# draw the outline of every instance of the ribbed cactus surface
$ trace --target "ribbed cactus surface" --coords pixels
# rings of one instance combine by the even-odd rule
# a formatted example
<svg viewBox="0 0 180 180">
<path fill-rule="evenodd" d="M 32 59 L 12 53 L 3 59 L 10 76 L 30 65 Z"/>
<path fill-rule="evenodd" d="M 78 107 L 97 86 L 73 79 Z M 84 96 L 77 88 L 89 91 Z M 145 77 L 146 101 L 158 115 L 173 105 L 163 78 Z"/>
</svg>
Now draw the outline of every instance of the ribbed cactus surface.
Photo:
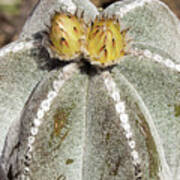
<svg viewBox="0 0 180 180">
<path fill-rule="evenodd" d="M 179 22 L 172 12 L 162 3 L 156 0 L 127 0 L 115 3 L 111 5 L 103 11 L 99 11 L 87 0 L 83 2 L 78 0 L 60 1 L 41 0 L 27 21 L 20 36 L 19 40 L 0 50 L 0 129 L 1 133 L 0 144 L 1 165 L 8 179 L 17 180 L 141 180 L 176 180 L 180 179 L 180 80 L 180 26 Z M 67 16 L 59 21 L 61 32 L 57 39 L 54 32 L 58 29 L 53 30 L 52 38 L 56 44 L 61 43 L 57 48 L 61 54 L 60 59 L 52 53 L 53 49 L 47 43 L 49 35 L 41 33 L 48 30 L 46 26 L 51 27 L 53 17 L 56 12 L 76 16 L 76 22 L 77 29 L 70 29 L 72 24 L 63 24 L 66 20 L 71 23 Z M 83 39 L 86 45 L 81 49 L 80 35 L 81 23 L 86 23 L 88 36 Z M 78 56 L 67 61 L 70 55 L 75 53 L 78 48 Z M 65 35 L 66 39 L 62 39 L 61 34 L 64 36 L 63 25 L 69 34 Z M 115 41 L 122 52 L 118 52 L 116 57 Z M 109 57 L 114 62 L 106 65 Z M 98 29 L 105 22 L 107 27 Z M 62 53 L 67 53 L 64 60 Z M 99 38 L 102 33 L 103 40 Z M 96 58 L 102 55 L 103 58 Z M 93 25 L 97 28 L 93 30 Z M 116 28 L 118 23 L 120 27 Z"/>
</svg>

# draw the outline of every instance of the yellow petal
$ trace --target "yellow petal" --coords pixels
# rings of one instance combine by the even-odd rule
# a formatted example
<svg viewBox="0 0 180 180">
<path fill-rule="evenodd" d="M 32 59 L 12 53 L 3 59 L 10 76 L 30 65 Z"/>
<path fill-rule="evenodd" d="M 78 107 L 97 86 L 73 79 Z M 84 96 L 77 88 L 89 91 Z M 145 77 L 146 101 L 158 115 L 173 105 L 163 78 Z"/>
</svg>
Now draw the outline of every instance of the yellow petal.
<svg viewBox="0 0 180 180">
<path fill-rule="evenodd" d="M 96 19 L 93 24 L 89 29 L 87 36 L 86 42 L 86 46 L 88 54 L 90 61 L 96 61 L 100 63 L 105 65 L 114 64 L 115 61 L 121 57 L 124 56 L 125 40 L 125 34 L 120 32 L 120 24 L 116 21 L 112 19 L 104 19 L 100 20 Z"/>
<path fill-rule="evenodd" d="M 85 30 L 81 19 L 80 21 L 76 16 L 64 14 L 56 13 L 52 20 L 52 23 L 49 35 L 52 50 L 56 52 L 60 57 L 60 58 L 67 59 L 71 59 L 80 54 L 81 54 L 82 39 L 85 33 Z"/>
</svg>

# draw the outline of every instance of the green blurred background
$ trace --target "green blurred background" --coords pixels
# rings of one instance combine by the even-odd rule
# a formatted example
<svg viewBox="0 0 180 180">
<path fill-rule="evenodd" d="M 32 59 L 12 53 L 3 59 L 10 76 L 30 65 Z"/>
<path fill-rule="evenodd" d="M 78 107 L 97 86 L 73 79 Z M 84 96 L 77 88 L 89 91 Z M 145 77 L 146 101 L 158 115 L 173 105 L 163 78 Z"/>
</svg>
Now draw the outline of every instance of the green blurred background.
<svg viewBox="0 0 180 180">
<path fill-rule="evenodd" d="M 16 39 L 17 39 L 18 35 L 21 30 L 24 23 L 28 15 L 32 10 L 33 6 L 39 1 L 37 0 L 0 0 L 0 47 L 1 47 Z M 161 0 L 163 1 L 176 13 L 179 18 L 180 18 L 180 0 Z M 118 0 L 91 0 L 96 6 L 101 7 L 105 7 L 109 5 L 111 3 L 116 1 Z"/>
</svg>

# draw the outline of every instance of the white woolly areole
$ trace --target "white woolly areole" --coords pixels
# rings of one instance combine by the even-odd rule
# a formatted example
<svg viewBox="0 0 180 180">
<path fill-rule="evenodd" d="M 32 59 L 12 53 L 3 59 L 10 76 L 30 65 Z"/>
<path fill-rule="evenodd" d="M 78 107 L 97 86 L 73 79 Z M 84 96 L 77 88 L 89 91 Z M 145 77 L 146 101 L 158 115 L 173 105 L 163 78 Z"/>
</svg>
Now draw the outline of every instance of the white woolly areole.
<svg viewBox="0 0 180 180">
<path fill-rule="evenodd" d="M 130 149 L 134 149 L 136 144 L 135 141 L 131 140 L 130 142 L 129 140 L 129 146 L 132 148 Z"/>
<path fill-rule="evenodd" d="M 123 102 L 118 102 L 115 106 L 117 112 L 120 113 L 125 113 L 125 103 Z"/>
<path fill-rule="evenodd" d="M 38 127 L 33 127 L 32 126 L 31 131 L 32 136 L 34 136 L 38 134 Z"/>
<path fill-rule="evenodd" d="M 131 49 L 130 54 L 131 54 L 135 56 L 141 57 L 143 56 L 154 61 L 155 62 L 167 67 L 168 68 L 169 68 L 175 71 L 180 72 L 180 64 L 176 64 L 173 62 L 174 61 L 168 58 L 164 58 L 160 55 L 155 53 L 153 53 L 149 50 L 147 49 L 143 50 L 139 50 L 136 48 L 132 50 Z"/>
<path fill-rule="evenodd" d="M 114 81 L 111 76 L 109 72 L 104 72 L 103 75 L 104 82 L 106 87 L 108 91 L 109 96 L 114 100 L 115 104 L 115 108 L 116 112 L 119 116 L 120 121 L 120 125 L 124 130 L 128 145 L 131 150 L 132 162 L 135 166 L 139 164 L 140 162 L 139 154 L 138 153 L 135 149 L 135 144 L 136 146 L 135 140 L 131 139 L 133 138 L 133 134 L 131 130 L 131 126 L 129 122 L 129 117 L 127 113 L 126 112 L 125 102 L 120 99 L 120 94 L 115 82 Z M 118 93 L 119 95 L 117 95 Z"/>
</svg>

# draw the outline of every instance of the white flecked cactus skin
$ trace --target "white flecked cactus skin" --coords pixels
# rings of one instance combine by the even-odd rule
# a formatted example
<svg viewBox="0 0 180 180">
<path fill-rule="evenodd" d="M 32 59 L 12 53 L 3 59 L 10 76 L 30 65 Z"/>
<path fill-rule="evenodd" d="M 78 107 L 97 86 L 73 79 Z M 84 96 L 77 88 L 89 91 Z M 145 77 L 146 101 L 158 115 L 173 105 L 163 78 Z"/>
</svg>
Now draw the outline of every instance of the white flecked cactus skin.
<svg viewBox="0 0 180 180">
<path fill-rule="evenodd" d="M 36 39 L 34 35 L 45 29 L 45 24 L 49 25 L 50 18 L 55 10 L 62 9 L 72 13 L 84 11 L 84 18 L 87 23 L 94 20 L 95 16 L 99 14 L 97 10 L 89 1 L 83 2 L 76 0 L 63 1 L 41 0 L 25 25 L 19 40 L 0 50 L 0 130 L 1 134 L 0 145 L 1 164 L 8 179 L 19 180 L 120 180 L 176 180 L 180 179 L 180 123 L 180 57 L 179 53 L 180 45 L 180 30 L 179 21 L 165 5 L 156 0 L 127 0 L 113 4 L 104 10 L 106 17 L 116 17 L 124 29 L 129 28 L 127 35 L 131 40 L 128 44 L 128 54 L 117 65 L 103 70 L 83 62 L 71 63 L 66 64 L 50 59 L 40 46 L 40 39 Z M 10 126 L 9 132 L 5 142 L 5 137 Z"/>
</svg>

